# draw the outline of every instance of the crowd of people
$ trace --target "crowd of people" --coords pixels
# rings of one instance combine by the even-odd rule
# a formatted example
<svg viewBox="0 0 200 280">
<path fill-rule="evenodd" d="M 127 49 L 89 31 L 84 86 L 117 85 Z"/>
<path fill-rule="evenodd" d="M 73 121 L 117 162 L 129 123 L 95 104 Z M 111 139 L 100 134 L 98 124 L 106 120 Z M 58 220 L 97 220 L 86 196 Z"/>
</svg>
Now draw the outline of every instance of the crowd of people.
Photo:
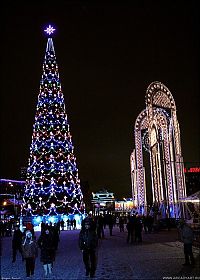
<svg viewBox="0 0 200 280">
<path fill-rule="evenodd" d="M 114 227 L 118 228 L 119 232 L 124 232 L 125 242 L 132 244 L 136 242 L 142 244 L 142 240 L 143 234 L 149 234 L 153 232 L 153 218 L 149 215 L 143 216 L 136 214 L 125 216 L 115 216 L 111 214 L 93 216 L 90 214 L 82 221 L 81 228 L 79 233 L 78 244 L 83 256 L 83 262 L 85 266 L 86 276 L 94 277 L 97 267 L 97 256 L 98 240 L 105 238 L 105 229 L 108 228 L 106 234 L 113 235 L 113 229 Z M 11 229 L 12 243 L 12 262 L 15 263 L 18 251 L 24 263 L 25 263 L 26 276 L 29 277 L 34 275 L 35 265 L 35 260 L 38 256 L 38 250 L 40 253 L 40 260 L 44 270 L 44 277 L 51 276 L 54 262 L 56 257 L 56 253 L 60 239 L 60 231 L 76 229 L 76 224 L 75 220 L 63 222 L 62 220 L 54 224 L 41 222 L 41 230 L 39 238 L 37 240 L 35 234 L 33 225 L 31 223 L 27 223 L 23 233 L 20 229 L 18 225 L 15 224 L 13 234 Z M 185 265 L 194 264 L 194 257 L 192 251 L 192 244 L 194 237 L 192 229 L 182 221 L 178 226 L 181 238 L 184 244 Z"/>
<path fill-rule="evenodd" d="M 52 273 L 53 263 L 55 261 L 56 253 L 60 239 L 59 237 L 60 231 L 60 226 L 62 229 L 62 223 L 49 224 L 42 222 L 41 225 L 41 233 L 37 241 L 34 230 L 34 226 L 30 223 L 27 223 L 24 232 L 21 231 L 19 225 L 15 225 L 12 241 L 12 262 L 15 263 L 16 259 L 17 252 L 19 252 L 22 258 L 25 263 L 26 271 L 26 276 L 29 277 L 34 275 L 35 265 L 35 261 L 38 256 L 38 249 L 40 249 L 40 260 L 43 266 L 45 276 L 51 276 Z"/>
<path fill-rule="evenodd" d="M 146 215 L 140 215 L 136 212 L 135 214 L 126 216 L 121 216 L 107 215 L 89 216 L 82 222 L 82 228 L 79 235 L 79 246 L 83 253 L 83 260 L 85 267 L 87 277 L 90 273 L 90 278 L 94 277 L 97 266 L 97 261 L 96 252 L 98 245 L 98 239 L 104 239 L 105 237 L 104 229 L 108 226 L 109 228 L 109 235 L 112 236 L 113 227 L 117 226 L 120 232 L 124 232 L 124 228 L 126 224 L 127 233 L 126 242 L 134 243 L 135 242 L 142 243 L 142 232 L 149 234 L 153 232 L 157 232 L 157 228 L 154 224 L 154 217 L 148 214 Z M 194 239 L 194 233 L 192 229 L 184 220 L 180 220 L 177 226 L 180 236 L 180 238 L 184 245 L 184 251 L 185 263 L 182 264 L 185 266 L 191 265 L 194 266 L 195 262 L 192 247 Z M 169 219 L 166 219 L 166 227 L 169 232 L 171 227 Z"/>
<path fill-rule="evenodd" d="M 133 215 L 128 217 L 124 216 L 115 217 L 114 215 L 109 214 L 104 216 L 102 214 L 93 217 L 90 214 L 82 223 L 82 227 L 79 236 L 79 246 L 83 254 L 83 262 L 85 266 L 86 276 L 90 275 L 92 279 L 95 275 L 97 264 L 97 253 L 96 253 L 98 245 L 98 239 L 104 239 L 105 235 L 104 230 L 108 225 L 109 231 L 109 235 L 112 236 L 113 234 L 113 227 L 118 227 L 120 232 L 124 232 L 124 228 L 126 223 L 127 232 L 128 232 L 127 241 L 128 243 L 130 238 L 133 243 L 133 234 L 135 231 L 135 242 L 138 237 L 140 242 L 142 240 L 141 236 L 142 226 L 142 220 L 139 215 Z"/>
</svg>

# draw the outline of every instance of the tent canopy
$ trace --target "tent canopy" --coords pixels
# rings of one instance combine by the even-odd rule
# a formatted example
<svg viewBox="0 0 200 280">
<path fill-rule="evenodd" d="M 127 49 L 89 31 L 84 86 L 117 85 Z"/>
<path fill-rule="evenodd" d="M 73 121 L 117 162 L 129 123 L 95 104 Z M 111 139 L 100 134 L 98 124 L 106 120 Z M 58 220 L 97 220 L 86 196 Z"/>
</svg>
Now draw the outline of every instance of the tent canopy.
<svg viewBox="0 0 200 280">
<path fill-rule="evenodd" d="M 191 195 L 180 200 L 180 201 L 185 202 L 200 203 L 200 191 L 197 192 Z"/>
</svg>

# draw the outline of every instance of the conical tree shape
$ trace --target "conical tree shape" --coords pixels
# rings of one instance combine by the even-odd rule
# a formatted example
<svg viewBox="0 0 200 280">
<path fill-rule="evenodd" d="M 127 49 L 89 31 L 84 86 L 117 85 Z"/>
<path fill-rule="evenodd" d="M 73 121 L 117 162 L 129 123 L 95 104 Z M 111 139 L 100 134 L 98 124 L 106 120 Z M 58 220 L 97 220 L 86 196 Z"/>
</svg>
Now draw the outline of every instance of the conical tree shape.
<svg viewBox="0 0 200 280">
<path fill-rule="evenodd" d="M 33 128 L 32 142 L 30 149 L 30 155 L 28 164 L 26 184 L 22 214 L 29 215 L 37 215 L 48 214 L 52 215 L 61 214 L 74 214 L 83 212 L 83 197 L 80 186 L 80 181 L 78 177 L 78 170 L 76 164 L 76 159 L 73 152 L 72 138 L 69 129 L 69 125 L 65 108 L 64 98 L 62 93 L 55 53 L 52 38 L 48 38 L 43 68 L 42 78 L 40 84 L 40 91 L 36 110 L 35 121 Z"/>
</svg>

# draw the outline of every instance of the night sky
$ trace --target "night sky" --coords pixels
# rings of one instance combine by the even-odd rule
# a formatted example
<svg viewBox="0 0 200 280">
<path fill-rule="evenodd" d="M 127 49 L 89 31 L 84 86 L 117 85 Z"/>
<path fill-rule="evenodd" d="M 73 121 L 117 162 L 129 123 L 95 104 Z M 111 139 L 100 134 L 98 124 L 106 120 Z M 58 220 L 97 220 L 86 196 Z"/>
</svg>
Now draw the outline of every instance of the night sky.
<svg viewBox="0 0 200 280">
<path fill-rule="evenodd" d="M 129 158 L 134 146 L 134 134 L 133 130 L 135 121 L 140 112 L 145 108 L 145 93 L 149 84 L 154 81 L 160 81 L 168 87 L 176 102 L 178 120 L 180 125 L 183 158 L 193 166 L 200 166 L 200 111 L 199 56 L 199 35 L 200 27 L 197 1 L 132 1 L 133 4 L 127 4 L 131 1 L 113 1 L 113 4 L 103 4 L 96 1 L 92 4 L 82 1 L 58 1 L 50 5 L 48 1 L 43 1 L 33 4 L 6 1 L 5 5 L 2 10 L 3 22 L 1 33 L 2 57 L 1 78 L 1 178 L 20 179 L 20 168 L 27 165 L 40 82 L 47 38 L 43 31 L 47 25 L 52 24 L 57 30 L 53 40 L 59 69 L 60 77 L 74 148 L 80 179 L 89 183 L 90 189 L 94 191 L 105 188 L 114 192 L 116 196 L 131 197 L 130 162 Z"/>
</svg>

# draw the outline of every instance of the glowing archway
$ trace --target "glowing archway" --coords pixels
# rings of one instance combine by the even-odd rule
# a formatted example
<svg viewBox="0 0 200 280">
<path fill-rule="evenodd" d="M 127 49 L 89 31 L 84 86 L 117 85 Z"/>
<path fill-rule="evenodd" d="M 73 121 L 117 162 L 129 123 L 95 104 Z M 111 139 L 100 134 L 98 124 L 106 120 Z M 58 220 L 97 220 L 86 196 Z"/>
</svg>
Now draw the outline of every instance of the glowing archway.
<svg viewBox="0 0 200 280">
<path fill-rule="evenodd" d="M 179 217 L 183 215 L 182 210 L 179 204 L 180 199 L 186 196 L 183 160 L 181 152 L 180 134 L 179 125 L 176 114 L 176 109 L 175 102 L 171 93 L 167 87 L 161 83 L 156 81 L 150 84 L 146 92 L 146 109 L 139 114 L 135 122 L 134 132 L 135 136 L 135 148 L 131 156 L 131 169 L 132 187 L 134 203 L 138 207 L 138 211 L 142 214 L 146 212 L 147 202 L 145 173 L 145 169 L 143 161 L 143 154 L 145 150 L 149 152 L 149 156 L 151 171 L 151 182 L 152 200 L 150 203 L 159 206 L 162 216 L 175 217 Z"/>
</svg>

